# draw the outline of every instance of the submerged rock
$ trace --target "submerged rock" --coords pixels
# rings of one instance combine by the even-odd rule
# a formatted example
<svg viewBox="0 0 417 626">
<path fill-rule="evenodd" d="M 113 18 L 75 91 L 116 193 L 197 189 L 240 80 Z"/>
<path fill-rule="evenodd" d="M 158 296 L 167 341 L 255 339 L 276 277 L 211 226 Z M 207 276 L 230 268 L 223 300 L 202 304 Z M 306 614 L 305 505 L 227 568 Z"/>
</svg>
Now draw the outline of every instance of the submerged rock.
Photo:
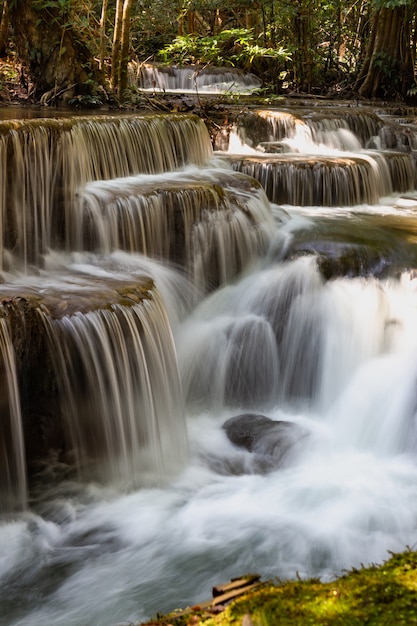
<svg viewBox="0 0 417 626">
<path fill-rule="evenodd" d="M 261 436 L 277 423 L 265 416 L 257 414 L 244 414 L 230 418 L 221 426 L 225 430 L 228 437 L 232 443 L 245 448 L 252 453 L 257 442 Z"/>
<path fill-rule="evenodd" d="M 274 462 L 274 466 L 281 466 L 287 464 L 292 453 L 296 452 L 299 443 L 306 437 L 307 433 L 303 428 L 293 422 L 283 421 L 275 421 L 263 415 L 249 413 L 235 416 L 226 420 L 222 427 L 230 441 L 236 445 L 263 457 L 272 457 Z"/>
</svg>

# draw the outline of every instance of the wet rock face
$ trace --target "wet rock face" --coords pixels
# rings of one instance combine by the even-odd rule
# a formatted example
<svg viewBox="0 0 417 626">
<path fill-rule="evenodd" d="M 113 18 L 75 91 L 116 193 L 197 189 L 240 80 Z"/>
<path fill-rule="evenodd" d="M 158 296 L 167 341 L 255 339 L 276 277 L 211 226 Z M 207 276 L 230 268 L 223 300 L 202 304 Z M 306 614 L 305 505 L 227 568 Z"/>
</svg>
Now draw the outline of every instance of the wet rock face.
<svg viewBox="0 0 417 626">
<path fill-rule="evenodd" d="M 229 418 L 222 426 L 231 442 L 240 447 L 245 448 L 250 452 L 273 459 L 275 467 L 287 465 L 300 444 L 307 437 L 307 432 L 297 424 L 285 421 L 275 421 L 263 415 L 247 413 Z"/>
<path fill-rule="evenodd" d="M 383 251 L 379 252 L 370 246 L 353 243 L 322 241 L 316 240 L 311 242 L 301 242 L 292 246 L 291 253 L 291 258 L 308 254 L 315 254 L 317 259 L 317 265 L 323 277 L 327 280 L 339 277 L 347 277 L 370 276 L 383 277 L 389 273 L 389 269 L 392 264 L 388 255 L 384 256 Z"/>
<path fill-rule="evenodd" d="M 289 259 L 307 255 L 316 255 L 319 271 L 326 280 L 339 277 L 374 276 L 380 278 L 400 275 L 404 267 L 415 267 L 417 262 L 417 253 L 414 241 L 417 233 L 417 228 L 414 219 L 400 213 L 396 215 L 360 215 L 355 223 L 356 227 L 354 231 L 352 218 L 334 215 L 332 219 L 320 218 L 315 221 L 314 229 L 301 229 L 293 233 L 293 238 L 286 251 L 284 258 Z M 397 204 L 401 210 L 401 198 Z"/>
</svg>

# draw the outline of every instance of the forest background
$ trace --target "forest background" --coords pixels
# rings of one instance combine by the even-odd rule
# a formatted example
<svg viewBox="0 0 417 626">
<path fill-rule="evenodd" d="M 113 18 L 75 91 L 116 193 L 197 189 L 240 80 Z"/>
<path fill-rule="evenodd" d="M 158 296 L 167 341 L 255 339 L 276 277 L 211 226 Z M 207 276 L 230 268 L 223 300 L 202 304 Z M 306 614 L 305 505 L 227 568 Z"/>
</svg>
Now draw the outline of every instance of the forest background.
<svg viewBox="0 0 417 626">
<path fill-rule="evenodd" d="M 193 64 L 217 66 L 230 66 L 254 73 L 261 79 L 264 94 L 310 94 L 316 96 L 414 101 L 417 96 L 416 65 L 417 25 L 417 0 L 234 0 L 3 0 L 0 30 L 0 97 L 3 102 L 14 100 L 52 105 L 62 102 L 84 106 L 100 106 L 108 102 L 134 102 L 137 87 L 131 79 L 132 69 L 147 61 L 180 65 Z"/>
</svg>

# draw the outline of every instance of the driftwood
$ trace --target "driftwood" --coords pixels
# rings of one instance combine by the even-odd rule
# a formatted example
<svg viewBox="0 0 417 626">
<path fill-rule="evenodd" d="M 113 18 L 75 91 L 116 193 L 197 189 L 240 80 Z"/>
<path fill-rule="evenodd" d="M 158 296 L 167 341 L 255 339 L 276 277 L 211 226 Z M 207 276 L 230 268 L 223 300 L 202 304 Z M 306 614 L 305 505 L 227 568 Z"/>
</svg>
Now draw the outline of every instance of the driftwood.
<svg viewBox="0 0 417 626">
<path fill-rule="evenodd" d="M 177 618 L 183 617 L 188 614 L 200 611 L 210 613 L 216 613 L 221 612 L 230 601 L 258 587 L 262 584 L 260 581 L 260 576 L 256 574 L 250 574 L 245 576 L 233 579 L 228 583 L 217 585 L 212 588 L 212 592 L 213 598 L 182 610 L 176 611 L 168 616 L 170 622 L 172 622 Z M 151 624 L 158 624 L 158 622 L 151 622 Z"/>
<path fill-rule="evenodd" d="M 216 599 L 220 596 L 226 595 L 232 592 L 236 592 L 236 596 L 244 593 L 248 586 L 252 586 L 260 581 L 260 575 L 254 574 L 230 580 L 230 582 L 225 584 L 217 585 L 212 589 L 212 594 L 214 599 Z"/>
</svg>

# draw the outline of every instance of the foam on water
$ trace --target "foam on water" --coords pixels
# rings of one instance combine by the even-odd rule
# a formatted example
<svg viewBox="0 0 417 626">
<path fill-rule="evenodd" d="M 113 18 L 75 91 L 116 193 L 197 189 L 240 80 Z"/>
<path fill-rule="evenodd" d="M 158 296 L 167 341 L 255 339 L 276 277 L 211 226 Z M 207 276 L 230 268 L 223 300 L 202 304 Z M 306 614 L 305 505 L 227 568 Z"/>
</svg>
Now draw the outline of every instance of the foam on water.
<svg viewBox="0 0 417 626">
<path fill-rule="evenodd" d="M 287 400 L 265 411 L 261 402 L 257 408 L 273 419 L 294 421 L 309 433 L 290 466 L 282 468 L 230 443 L 220 425 L 243 407 L 221 409 L 218 405 L 196 414 L 190 405 L 187 418 L 190 453 L 189 463 L 180 476 L 161 486 L 124 495 L 88 485 L 62 485 L 57 492 L 44 493 L 33 513 L 0 528 L 2 551 L 1 569 L 3 614 L 8 616 L 5 623 L 16 626 L 50 623 L 70 626 L 85 621 L 93 625 L 114 624 L 122 620 L 144 619 L 156 612 L 192 604 L 209 596 L 211 585 L 248 571 L 257 571 L 264 577 L 322 576 L 325 580 L 352 566 L 384 560 L 393 551 L 416 545 L 417 505 L 417 466 L 415 462 L 415 384 L 417 368 L 413 362 L 417 337 L 417 296 L 413 279 L 379 284 L 374 280 L 339 280 L 311 287 L 312 269 L 304 259 L 293 266 L 268 268 L 216 294 L 200 306 L 177 336 L 180 358 L 184 363 L 193 351 L 199 352 L 208 377 L 211 371 L 208 360 L 188 334 L 187 325 L 193 324 L 198 337 L 200 319 L 210 319 L 213 333 L 227 311 L 229 322 L 259 300 L 259 290 L 271 288 L 271 273 L 278 272 L 283 280 L 295 272 L 310 285 L 306 306 L 311 306 L 311 288 L 326 323 L 321 334 L 322 358 L 316 397 L 307 406 Z M 397 322 L 384 333 L 384 321 L 393 319 Z M 298 306 L 308 292 L 298 288 Z M 303 345 L 307 355 L 312 343 L 308 338 Z"/>
<path fill-rule="evenodd" d="M 2 535 L 6 557 L 2 565 L 2 575 L 11 601 L 16 593 L 26 600 L 26 611 L 5 623 L 19 625 L 50 623 L 68 626 L 86 621 L 90 624 L 115 624 L 119 620 L 143 619 L 155 612 L 194 603 L 207 597 L 212 584 L 247 571 L 258 571 L 265 577 L 285 577 L 319 575 L 327 579 L 346 567 L 384 560 L 390 550 L 400 550 L 406 545 L 415 545 L 415 529 L 417 518 L 417 469 L 412 458 L 400 454 L 382 459 L 368 450 L 359 451 L 337 439 L 331 427 L 313 427 L 314 442 L 296 467 L 261 475 L 250 471 L 249 454 L 234 449 L 219 428 L 224 416 L 190 416 L 190 434 L 195 452 L 187 470 L 169 486 L 96 501 L 74 503 L 65 523 L 47 522 L 36 516 L 7 527 L 7 535 Z M 30 589 L 38 588 L 37 609 L 31 601 Z M 58 512 L 63 503 L 57 498 L 54 506 Z"/>
</svg>

